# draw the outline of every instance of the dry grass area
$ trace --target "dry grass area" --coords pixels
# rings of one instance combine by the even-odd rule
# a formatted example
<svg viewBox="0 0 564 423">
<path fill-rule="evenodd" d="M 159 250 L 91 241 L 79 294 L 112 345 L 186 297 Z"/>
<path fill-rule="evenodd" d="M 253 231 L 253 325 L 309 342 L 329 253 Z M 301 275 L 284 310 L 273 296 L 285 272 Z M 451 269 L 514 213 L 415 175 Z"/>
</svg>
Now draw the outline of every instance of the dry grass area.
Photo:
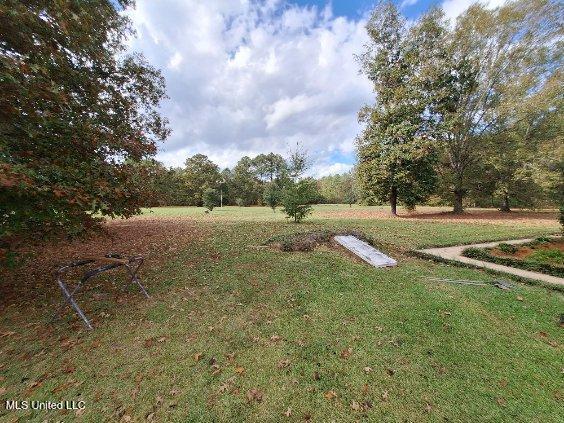
<svg viewBox="0 0 564 423">
<path fill-rule="evenodd" d="M 517 224 L 522 225 L 532 225 L 537 226 L 541 225 L 552 226 L 557 219 L 557 212 L 553 210 L 539 211 L 513 211 L 508 213 L 504 213 L 497 210 L 487 209 L 469 209 L 463 214 L 454 214 L 445 208 L 427 207 L 420 207 L 414 212 L 410 213 L 406 211 L 401 211 L 397 218 L 411 220 L 427 220 L 441 222 L 487 223 L 513 225 Z M 321 211 L 317 212 L 318 216 L 326 218 L 345 219 L 391 219 L 389 211 L 380 207 L 353 207 L 355 208 Z"/>
</svg>

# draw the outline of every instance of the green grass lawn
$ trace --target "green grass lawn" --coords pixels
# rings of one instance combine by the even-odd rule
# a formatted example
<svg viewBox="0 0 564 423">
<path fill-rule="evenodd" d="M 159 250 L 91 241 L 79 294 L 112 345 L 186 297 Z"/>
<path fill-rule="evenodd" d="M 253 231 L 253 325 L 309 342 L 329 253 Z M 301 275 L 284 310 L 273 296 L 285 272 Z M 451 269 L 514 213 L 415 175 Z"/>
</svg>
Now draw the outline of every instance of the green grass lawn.
<svg viewBox="0 0 564 423">
<path fill-rule="evenodd" d="M 564 408 L 564 333 L 557 320 L 564 307 L 562 292 L 518 283 L 513 291 L 504 291 L 491 287 L 449 285 L 428 281 L 427 276 L 491 281 L 494 277 L 480 270 L 461 268 L 415 258 L 409 251 L 419 247 L 545 235 L 559 231 L 557 222 L 450 222 L 401 218 L 366 218 L 364 208 L 358 207 L 359 217 L 331 216 L 350 209 L 344 206 L 318 206 L 311 218 L 299 225 L 287 223 L 281 213 L 262 208 L 223 208 L 206 215 L 198 208 L 156 208 L 133 220 L 132 225 L 147 225 L 148 219 L 171 218 L 195 220 L 200 240 L 180 245 L 157 267 L 146 266 L 142 275 L 153 299 L 145 300 L 132 289 L 121 302 L 94 299 L 90 293 L 80 299 L 95 319 L 96 329 L 92 332 L 77 330 L 76 319 L 69 311 L 64 320 L 51 326 L 45 325 L 49 304 L 30 304 L 29 310 L 7 306 L 0 315 L 0 399 L 86 400 L 84 413 L 24 411 L 9 414 L 0 407 L 0 420 L 20 420 L 145 421 L 211 422 L 266 421 L 518 421 L 561 422 Z M 285 253 L 260 246 L 273 235 L 319 229 L 354 229 L 363 231 L 400 263 L 396 268 L 375 269 L 326 246 L 311 252 Z"/>
</svg>

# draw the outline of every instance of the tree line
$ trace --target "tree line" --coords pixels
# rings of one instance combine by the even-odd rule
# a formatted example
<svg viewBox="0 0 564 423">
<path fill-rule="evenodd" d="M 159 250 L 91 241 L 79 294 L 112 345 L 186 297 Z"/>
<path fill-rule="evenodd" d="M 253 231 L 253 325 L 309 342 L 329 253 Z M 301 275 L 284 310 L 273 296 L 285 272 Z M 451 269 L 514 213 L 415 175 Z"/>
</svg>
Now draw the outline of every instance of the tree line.
<svg viewBox="0 0 564 423">
<path fill-rule="evenodd" d="M 168 168 L 156 159 L 147 159 L 135 163 L 138 181 L 143 187 L 144 194 L 140 204 L 145 207 L 166 206 L 204 206 L 211 203 L 215 206 L 221 205 L 244 206 L 267 206 L 273 209 L 282 204 L 283 189 L 295 178 L 302 178 L 308 162 L 306 155 L 299 151 L 291 153 L 290 158 L 286 159 L 282 156 L 274 153 L 260 154 L 252 158 L 245 156 L 240 159 L 233 168 L 222 169 L 205 155 L 199 153 L 186 159 L 184 167 Z M 319 178 L 304 178 L 309 184 L 307 203 L 346 204 L 352 205 L 360 199 L 353 172 L 327 176 Z M 301 171 L 291 170 L 296 167 L 295 160 L 303 162 Z"/>
<path fill-rule="evenodd" d="M 504 212 L 513 207 L 532 207 L 542 205 L 562 205 L 564 196 L 563 181 L 564 159 L 563 130 L 562 26 L 563 2 L 547 0 L 517 0 L 491 11 L 479 3 L 474 4 L 451 25 L 440 8 L 432 8 L 414 22 L 408 22 L 391 1 L 381 2 L 374 10 L 366 26 L 370 41 L 358 58 L 363 74 L 372 82 L 375 95 L 374 104 L 363 107 L 358 117 L 365 126 L 357 141 L 359 163 L 357 172 L 359 184 L 365 196 L 375 202 L 388 202 L 394 215 L 399 202 L 409 209 L 432 199 L 452 204 L 454 212 L 461 213 L 467 204 L 499 207 Z"/>
</svg>

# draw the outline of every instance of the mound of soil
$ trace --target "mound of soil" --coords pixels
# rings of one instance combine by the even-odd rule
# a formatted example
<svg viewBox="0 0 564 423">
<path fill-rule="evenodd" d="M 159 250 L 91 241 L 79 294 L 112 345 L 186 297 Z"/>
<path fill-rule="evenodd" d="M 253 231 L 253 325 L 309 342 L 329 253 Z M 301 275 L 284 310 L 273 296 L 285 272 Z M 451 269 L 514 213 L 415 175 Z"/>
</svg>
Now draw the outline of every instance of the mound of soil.
<svg viewBox="0 0 564 423">
<path fill-rule="evenodd" d="M 374 241 L 363 233 L 355 230 L 345 231 L 330 231 L 325 230 L 321 231 L 314 231 L 280 235 L 270 238 L 263 244 L 286 252 L 299 251 L 311 251 L 321 245 L 330 244 L 333 237 L 337 235 L 350 235 L 362 240 L 371 245 L 374 245 Z"/>
</svg>

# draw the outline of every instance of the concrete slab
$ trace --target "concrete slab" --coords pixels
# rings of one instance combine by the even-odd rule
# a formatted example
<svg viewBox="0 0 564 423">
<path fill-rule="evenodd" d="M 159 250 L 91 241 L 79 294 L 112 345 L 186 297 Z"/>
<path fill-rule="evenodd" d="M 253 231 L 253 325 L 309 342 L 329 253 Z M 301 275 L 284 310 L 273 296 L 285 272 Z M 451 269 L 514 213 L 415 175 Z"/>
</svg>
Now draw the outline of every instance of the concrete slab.
<svg viewBox="0 0 564 423">
<path fill-rule="evenodd" d="M 486 268 L 505 273 L 511 274 L 528 279 L 546 282 L 552 284 L 564 286 L 564 279 L 559 277 L 512 267 L 497 264 L 474 259 L 463 256 L 462 253 L 466 248 L 488 248 L 497 246 L 501 243 L 512 244 L 520 244 L 533 241 L 533 239 L 522 239 L 516 240 L 503 241 L 446 247 L 417 250 L 419 252 L 438 257 L 443 259 L 455 261 L 471 265 L 477 267 Z"/>
<path fill-rule="evenodd" d="M 334 240 L 341 245 L 370 264 L 375 267 L 382 267 L 397 266 L 397 261 L 389 257 L 377 250 L 367 243 L 351 235 L 339 235 L 334 237 Z"/>
</svg>

